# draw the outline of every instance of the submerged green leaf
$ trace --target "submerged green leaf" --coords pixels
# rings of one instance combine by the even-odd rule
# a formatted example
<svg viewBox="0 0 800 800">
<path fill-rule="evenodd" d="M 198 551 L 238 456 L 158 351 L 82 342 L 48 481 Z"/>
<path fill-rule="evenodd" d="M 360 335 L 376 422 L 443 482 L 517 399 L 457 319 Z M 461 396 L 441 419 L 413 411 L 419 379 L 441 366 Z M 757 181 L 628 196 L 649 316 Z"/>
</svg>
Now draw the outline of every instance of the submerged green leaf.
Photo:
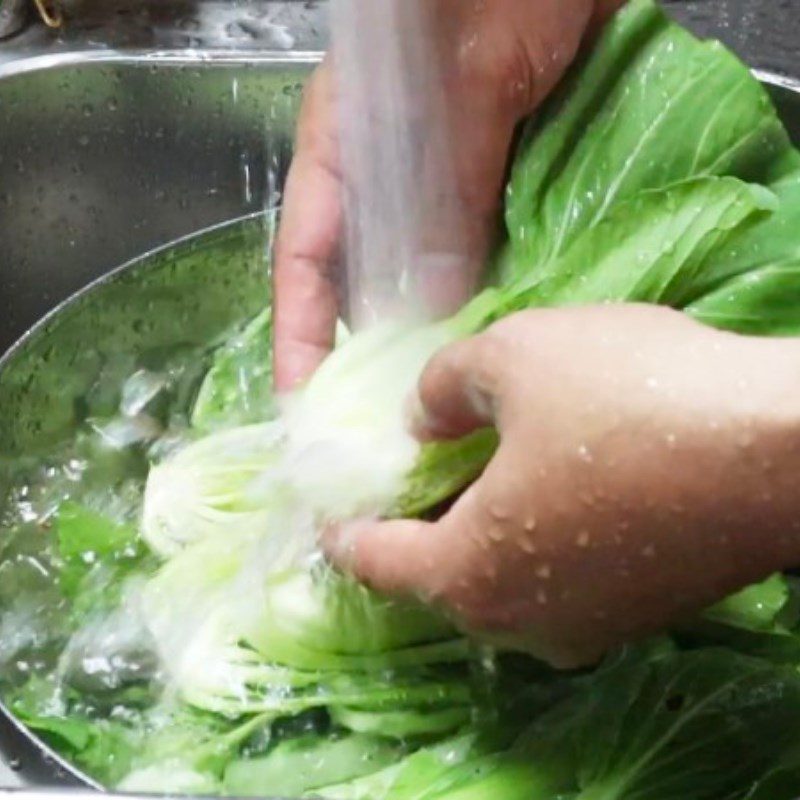
<svg viewBox="0 0 800 800">
<path fill-rule="evenodd" d="M 288 740 L 279 744 L 264 758 L 234 760 L 226 769 L 223 786 L 225 794 L 237 797 L 299 797 L 320 787 L 356 779 L 387 767 L 403 756 L 404 747 L 379 736 L 355 734 L 336 738 L 311 736 Z"/>
</svg>

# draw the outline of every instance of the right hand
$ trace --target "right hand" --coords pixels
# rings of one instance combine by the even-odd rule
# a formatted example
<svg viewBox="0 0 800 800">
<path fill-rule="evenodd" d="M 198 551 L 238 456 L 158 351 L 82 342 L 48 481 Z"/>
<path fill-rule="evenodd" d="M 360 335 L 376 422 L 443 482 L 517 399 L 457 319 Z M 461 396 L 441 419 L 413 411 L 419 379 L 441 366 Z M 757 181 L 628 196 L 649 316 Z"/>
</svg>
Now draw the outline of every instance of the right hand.
<svg viewBox="0 0 800 800">
<path fill-rule="evenodd" d="M 440 43 L 448 97 L 458 136 L 453 142 L 455 167 L 467 216 L 464 229 L 472 232 L 465 255 L 471 264 L 482 265 L 489 247 L 498 212 L 509 151 L 516 123 L 535 110 L 562 77 L 588 31 L 596 29 L 624 0 L 429 0 L 437 5 L 437 39 Z M 297 150 L 288 176 L 275 256 L 275 379 L 278 390 L 286 391 L 308 378 L 333 346 L 337 316 L 337 276 L 342 232 L 341 173 L 337 136 L 335 77 L 328 57 L 308 83 L 297 130 Z"/>
<path fill-rule="evenodd" d="M 497 425 L 502 445 L 484 474 L 439 522 L 401 521 L 356 524 L 330 534 L 325 544 L 331 560 L 380 592 L 420 597 L 441 607 L 464 629 L 492 643 L 529 652 L 560 667 L 588 666 L 614 645 L 661 630 L 685 615 L 692 615 L 743 586 L 800 562 L 800 345 L 798 341 L 740 337 L 707 328 L 674 311 L 652 306 L 608 306 L 525 312 L 502 321 L 483 334 L 445 349 L 427 367 L 418 390 L 424 415 L 416 422 L 422 439 L 454 439 L 485 425 Z"/>
</svg>

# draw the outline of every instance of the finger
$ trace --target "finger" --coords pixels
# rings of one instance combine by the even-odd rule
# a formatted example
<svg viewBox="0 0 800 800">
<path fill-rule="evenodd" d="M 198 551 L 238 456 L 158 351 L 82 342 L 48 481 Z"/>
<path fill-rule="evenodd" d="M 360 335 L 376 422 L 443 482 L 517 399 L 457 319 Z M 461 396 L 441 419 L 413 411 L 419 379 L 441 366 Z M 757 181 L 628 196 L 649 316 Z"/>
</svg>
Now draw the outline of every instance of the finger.
<svg viewBox="0 0 800 800">
<path fill-rule="evenodd" d="M 439 566 L 447 562 L 447 553 L 450 548 L 438 525 L 415 520 L 398 520 L 385 522 L 368 521 L 356 522 L 331 528 L 323 535 L 323 548 L 330 561 L 339 569 L 354 576 L 358 581 L 381 593 L 396 596 L 414 596 L 430 599 L 438 593 Z"/>
<path fill-rule="evenodd" d="M 463 579 L 468 574 L 472 546 L 485 522 L 479 499 L 480 493 L 476 486 L 461 496 L 448 513 L 435 524 L 416 520 L 398 520 L 382 522 L 368 520 L 353 522 L 332 527 L 324 533 L 322 543 L 324 552 L 335 566 L 376 591 L 387 595 L 419 598 L 429 602 L 441 599 L 453 582 L 454 576 Z"/>
<path fill-rule="evenodd" d="M 590 33 L 597 33 L 602 27 L 613 15 L 620 8 L 625 4 L 626 0 L 596 0 L 595 8 L 590 26 Z"/>
<path fill-rule="evenodd" d="M 505 363 L 501 343 L 488 333 L 449 346 L 433 357 L 423 373 L 418 386 L 418 395 L 412 407 L 412 428 L 420 440 L 459 438 L 481 428 L 494 424 L 497 420 L 497 410 Z"/>
<path fill-rule="evenodd" d="M 342 212 L 333 91 L 328 66 L 323 64 L 309 85 L 298 129 L 297 152 L 288 175 L 281 222 L 276 245 L 274 276 L 275 314 L 275 333 L 274 346 L 276 387 L 284 392 L 307 378 L 332 348 L 338 311 L 337 265 L 342 223 Z"/>
</svg>

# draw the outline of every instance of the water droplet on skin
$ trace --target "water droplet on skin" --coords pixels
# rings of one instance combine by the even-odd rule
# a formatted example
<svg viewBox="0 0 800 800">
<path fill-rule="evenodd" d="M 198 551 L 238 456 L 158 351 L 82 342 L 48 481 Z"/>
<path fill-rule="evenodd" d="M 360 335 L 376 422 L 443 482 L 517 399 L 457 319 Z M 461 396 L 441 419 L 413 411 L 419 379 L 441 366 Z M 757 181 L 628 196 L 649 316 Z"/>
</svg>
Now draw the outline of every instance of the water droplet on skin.
<svg viewBox="0 0 800 800">
<path fill-rule="evenodd" d="M 669 449 L 674 449 L 677 443 L 677 436 L 673 433 L 668 433 L 665 437 L 666 443 Z"/>
<path fill-rule="evenodd" d="M 505 534 L 502 528 L 497 527 L 489 528 L 488 536 L 491 541 L 495 543 L 501 543 L 505 538 Z"/>
<path fill-rule="evenodd" d="M 652 558 L 656 555 L 656 550 L 655 545 L 651 543 L 645 546 L 642 550 L 642 555 L 647 558 Z"/>
<path fill-rule="evenodd" d="M 593 459 L 593 455 L 589 449 L 586 445 L 581 445 L 578 449 L 578 455 L 581 461 L 585 463 L 592 463 Z"/>
<path fill-rule="evenodd" d="M 539 605 L 546 605 L 548 601 L 547 594 L 543 589 L 539 589 L 536 594 L 536 600 Z"/>
<path fill-rule="evenodd" d="M 503 521 L 508 519 L 510 515 L 507 508 L 499 505 L 495 505 L 490 508 L 490 513 L 493 518 L 499 521 Z"/>
<path fill-rule="evenodd" d="M 537 547 L 530 539 L 526 538 L 522 538 L 519 542 L 520 549 L 527 555 L 534 555 L 537 551 Z"/>
<path fill-rule="evenodd" d="M 535 517 L 529 516 L 525 521 L 524 525 L 524 529 L 528 532 L 532 532 L 536 529 L 537 525 L 537 521 Z"/>
<path fill-rule="evenodd" d="M 550 578 L 552 574 L 552 567 L 548 564 L 542 564 L 536 568 L 535 574 L 538 577 L 545 580 Z"/>
<path fill-rule="evenodd" d="M 588 547 L 590 543 L 590 535 L 588 531 L 584 530 L 577 535 L 576 542 L 579 547 L 584 548 Z"/>
</svg>

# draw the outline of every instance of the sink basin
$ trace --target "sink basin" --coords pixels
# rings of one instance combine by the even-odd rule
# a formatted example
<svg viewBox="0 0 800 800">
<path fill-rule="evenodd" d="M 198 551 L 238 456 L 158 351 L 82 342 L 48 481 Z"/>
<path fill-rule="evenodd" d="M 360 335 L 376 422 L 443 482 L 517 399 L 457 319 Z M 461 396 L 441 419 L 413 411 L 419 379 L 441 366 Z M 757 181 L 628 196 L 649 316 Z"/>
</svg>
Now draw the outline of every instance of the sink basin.
<svg viewBox="0 0 800 800">
<path fill-rule="evenodd" d="M 52 307 L 112 268 L 158 246 L 198 230 L 274 205 L 290 158 L 293 129 L 303 81 L 317 58 L 315 54 L 193 55 L 124 56 L 90 52 L 33 59 L 0 67 L 0 276 L 0 353 Z"/>
</svg>

